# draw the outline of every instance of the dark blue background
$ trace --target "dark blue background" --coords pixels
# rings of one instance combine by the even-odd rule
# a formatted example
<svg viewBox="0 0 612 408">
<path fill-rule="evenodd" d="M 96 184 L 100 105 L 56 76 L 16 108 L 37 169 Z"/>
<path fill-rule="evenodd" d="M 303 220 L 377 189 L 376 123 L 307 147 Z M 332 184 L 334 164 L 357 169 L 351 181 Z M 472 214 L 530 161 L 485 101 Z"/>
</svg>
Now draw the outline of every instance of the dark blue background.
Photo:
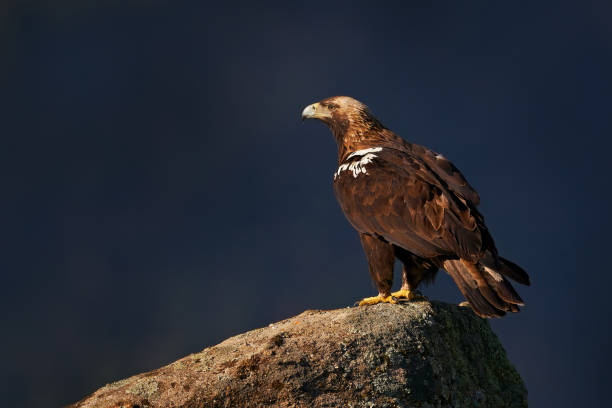
<svg viewBox="0 0 612 408">
<path fill-rule="evenodd" d="M 430 146 L 455 162 L 482 196 L 481 209 L 503 255 L 526 267 L 534 286 L 518 288 L 527 305 L 522 312 L 491 323 L 527 385 L 532 407 L 603 406 L 608 400 L 611 331 L 608 311 L 611 277 L 607 262 L 610 240 L 609 148 L 612 131 L 612 11 L 609 2 L 480 2 L 467 7 L 463 2 L 413 2 L 375 7 L 371 3 L 305 2 L 299 6 L 277 5 L 206 6 L 200 3 L 57 1 L 53 6 L 4 2 L 0 7 L 1 217 L 2 402 L 7 406 L 50 407 L 74 402 L 108 382 L 160 366 L 231 336 L 310 309 L 343 307 L 374 293 L 357 237 L 336 204 L 331 185 L 337 151 L 330 133 L 321 123 L 299 121 L 302 107 L 331 95 L 346 94 L 366 102 L 383 123 L 410 141 Z M 458 302 L 462 296 L 443 272 L 435 284 L 423 290 L 431 298 Z"/>
</svg>

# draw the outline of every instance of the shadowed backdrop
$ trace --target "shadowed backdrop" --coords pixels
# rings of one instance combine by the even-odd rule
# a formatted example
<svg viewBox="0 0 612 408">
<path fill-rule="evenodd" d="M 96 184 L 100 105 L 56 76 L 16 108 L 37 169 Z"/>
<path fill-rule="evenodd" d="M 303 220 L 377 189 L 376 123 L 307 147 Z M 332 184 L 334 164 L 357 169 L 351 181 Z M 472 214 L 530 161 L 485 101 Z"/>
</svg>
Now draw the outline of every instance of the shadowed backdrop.
<svg viewBox="0 0 612 408">
<path fill-rule="evenodd" d="M 605 264 L 611 226 L 608 153 L 612 131 L 612 8 L 605 1 L 461 5 L 451 2 L 388 3 L 377 8 L 368 3 L 308 2 L 298 6 L 274 4 L 211 6 L 198 2 L 126 1 L 91 2 L 59 1 L 54 5 L 9 1 L 0 6 L 1 212 L 2 334 L 0 386 L 6 406 L 49 407 L 71 403 L 109 382 L 165 364 L 231 336 L 310 309 L 344 307 L 374 292 L 357 236 L 336 204 L 331 185 L 337 149 L 328 129 L 321 123 L 299 121 L 303 107 L 330 95 L 347 94 L 365 102 L 385 125 L 410 141 L 431 147 L 455 163 L 481 195 L 481 207 L 501 254 L 523 266 L 532 276 L 532 288 L 518 288 L 527 305 L 519 314 L 490 322 L 527 385 L 531 406 L 602 406 L 608 397 L 611 332 L 608 300 L 612 278 Z M 423 289 L 432 298 L 459 303 L 461 295 L 448 275 L 440 273 L 435 284 Z"/>
</svg>

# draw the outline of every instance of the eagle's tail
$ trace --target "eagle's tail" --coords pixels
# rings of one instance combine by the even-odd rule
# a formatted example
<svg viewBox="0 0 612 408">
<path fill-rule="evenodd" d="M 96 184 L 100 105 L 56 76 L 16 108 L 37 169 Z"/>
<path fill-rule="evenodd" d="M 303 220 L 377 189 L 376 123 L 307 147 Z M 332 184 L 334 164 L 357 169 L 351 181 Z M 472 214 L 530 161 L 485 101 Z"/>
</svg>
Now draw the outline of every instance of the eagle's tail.
<svg viewBox="0 0 612 408">
<path fill-rule="evenodd" d="M 507 260 L 499 257 L 499 261 L 494 264 L 486 261 L 474 263 L 462 259 L 458 260 L 448 260 L 444 262 L 444 268 L 451 276 L 476 313 L 482 317 L 499 317 L 504 316 L 506 312 L 519 312 L 519 307 L 525 304 L 505 276 L 508 276 L 523 284 L 529 284 L 529 277 L 521 268 Z"/>
</svg>

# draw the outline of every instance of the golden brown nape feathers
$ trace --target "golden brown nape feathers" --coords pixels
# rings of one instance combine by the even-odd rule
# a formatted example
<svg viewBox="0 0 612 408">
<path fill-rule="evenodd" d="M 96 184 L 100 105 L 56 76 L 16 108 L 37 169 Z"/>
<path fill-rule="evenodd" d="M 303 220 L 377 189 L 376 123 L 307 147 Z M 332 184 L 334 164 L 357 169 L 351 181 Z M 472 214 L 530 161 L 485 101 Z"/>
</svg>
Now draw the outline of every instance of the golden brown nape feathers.
<svg viewBox="0 0 612 408">
<path fill-rule="evenodd" d="M 443 156 L 424 147 L 409 143 L 382 125 L 364 104 L 350 97 L 335 96 L 307 106 L 302 113 L 302 119 L 318 119 L 328 125 L 338 145 L 338 168 L 334 175 L 334 190 L 339 203 L 348 220 L 359 233 L 372 276 L 380 295 L 360 301 L 362 305 L 383 302 L 395 303 L 391 290 L 395 258 L 404 264 L 402 289 L 393 295 L 415 300 L 414 292 L 420 282 L 432 279 L 438 268 L 443 268 L 450 274 L 476 313 L 484 317 L 499 317 L 508 312 L 517 312 L 523 302 L 507 278 L 529 286 L 529 277 L 519 266 L 499 256 L 493 240 L 477 208 L 480 198 L 458 169 Z"/>
<path fill-rule="evenodd" d="M 317 119 L 323 122 L 330 128 L 339 148 L 339 161 L 345 158 L 350 152 L 376 145 L 400 146 L 404 143 L 402 139 L 389 130 L 374 116 L 366 105 L 356 99 L 346 96 L 333 96 L 308 106 L 302 111 L 302 120 L 309 119 Z"/>
</svg>

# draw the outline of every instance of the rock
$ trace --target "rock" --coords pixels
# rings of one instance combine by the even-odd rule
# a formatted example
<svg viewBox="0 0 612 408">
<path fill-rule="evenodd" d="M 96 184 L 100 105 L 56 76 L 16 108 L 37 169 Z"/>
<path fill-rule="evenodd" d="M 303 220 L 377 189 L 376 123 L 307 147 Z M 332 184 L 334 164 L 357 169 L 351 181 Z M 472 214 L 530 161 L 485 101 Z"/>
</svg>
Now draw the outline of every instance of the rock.
<svg viewBox="0 0 612 408">
<path fill-rule="evenodd" d="M 130 407 L 394 407 L 496 407 L 527 407 L 527 392 L 521 378 L 507 359 L 505 352 L 486 321 L 474 315 L 470 309 L 438 302 L 423 301 L 396 305 L 387 304 L 327 311 L 308 311 L 289 319 L 230 338 L 221 343 L 156 370 L 107 385 L 70 407 Z"/>
</svg>

